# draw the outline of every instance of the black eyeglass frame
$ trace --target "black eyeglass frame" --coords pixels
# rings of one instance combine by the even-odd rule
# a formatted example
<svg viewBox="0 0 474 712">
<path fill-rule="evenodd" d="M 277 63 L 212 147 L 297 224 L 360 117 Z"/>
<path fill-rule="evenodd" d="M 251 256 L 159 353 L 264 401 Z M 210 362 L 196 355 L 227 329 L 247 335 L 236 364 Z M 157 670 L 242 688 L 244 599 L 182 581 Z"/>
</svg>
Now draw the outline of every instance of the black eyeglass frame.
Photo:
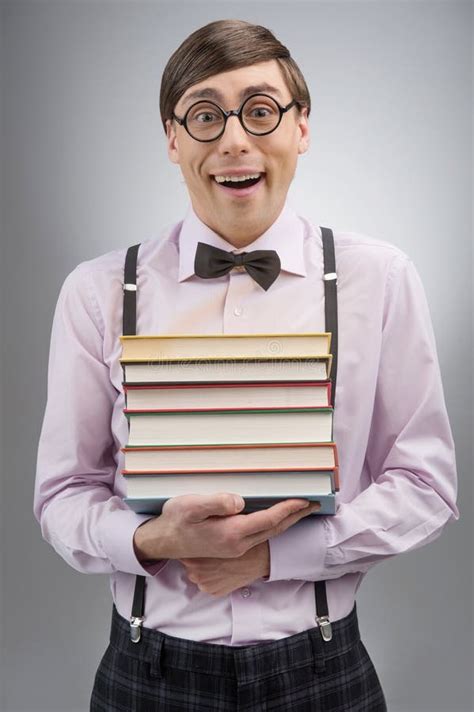
<svg viewBox="0 0 474 712">
<path fill-rule="evenodd" d="M 268 135 L 277 129 L 281 122 L 284 113 L 285 113 L 295 105 L 300 105 L 294 98 L 290 103 L 283 107 L 277 102 L 275 98 L 267 94 L 258 92 L 247 97 L 242 103 L 239 109 L 226 111 L 213 101 L 203 99 L 192 104 L 187 110 L 182 118 L 178 117 L 173 111 L 172 115 L 172 119 L 176 120 L 179 125 L 183 126 L 189 135 L 195 140 L 201 142 L 211 142 L 220 138 L 223 134 L 225 130 L 228 118 L 231 116 L 237 116 L 241 125 L 246 132 L 252 135 L 261 136 Z M 244 124 L 242 118 L 242 114 L 244 106 L 247 102 L 255 96 L 263 96 L 272 100 L 277 106 L 279 110 L 279 118 L 277 124 L 269 131 L 259 133 L 250 131 Z M 221 112 L 224 117 L 224 124 L 220 133 L 215 137 L 211 139 L 197 139 L 189 130 L 187 124 L 187 117 L 190 111 L 199 103 L 203 103 L 212 104 Z"/>
</svg>

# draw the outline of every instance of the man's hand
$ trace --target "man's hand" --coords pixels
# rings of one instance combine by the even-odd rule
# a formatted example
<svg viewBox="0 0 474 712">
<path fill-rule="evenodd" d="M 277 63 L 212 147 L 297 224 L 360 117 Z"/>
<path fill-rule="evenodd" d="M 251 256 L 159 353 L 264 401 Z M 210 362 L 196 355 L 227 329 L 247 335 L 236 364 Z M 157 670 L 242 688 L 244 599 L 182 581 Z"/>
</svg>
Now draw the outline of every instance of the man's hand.
<svg viewBox="0 0 474 712">
<path fill-rule="evenodd" d="M 218 493 L 211 495 L 180 495 L 165 501 L 161 515 L 146 521 L 135 530 L 133 544 L 137 557 L 140 561 L 147 560 L 195 558 L 211 557 L 220 558 L 238 558 L 254 547 L 281 533 L 301 519 L 319 508 L 321 504 L 295 498 L 280 502 L 266 509 L 247 514 L 239 514 L 245 505 L 241 496 L 230 493 Z"/>
<path fill-rule="evenodd" d="M 270 554 L 268 540 L 255 546 L 238 558 L 187 558 L 178 560 L 185 566 L 188 579 L 197 585 L 200 590 L 214 596 L 224 596 L 243 586 L 250 584 L 257 579 L 269 575 L 270 571 Z"/>
</svg>

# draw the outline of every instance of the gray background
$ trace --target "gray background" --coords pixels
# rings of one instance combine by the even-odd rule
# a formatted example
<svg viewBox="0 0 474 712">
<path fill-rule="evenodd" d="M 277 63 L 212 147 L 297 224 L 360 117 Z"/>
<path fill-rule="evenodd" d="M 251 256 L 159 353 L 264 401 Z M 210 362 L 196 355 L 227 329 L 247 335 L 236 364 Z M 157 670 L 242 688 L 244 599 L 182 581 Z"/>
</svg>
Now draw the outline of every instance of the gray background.
<svg viewBox="0 0 474 712">
<path fill-rule="evenodd" d="M 159 235 L 165 227 L 182 218 L 189 203 L 178 167 L 168 161 L 158 107 L 160 77 L 168 57 L 191 31 L 213 19 L 238 18 L 266 25 L 289 47 L 306 77 L 313 100 L 311 150 L 301 158 L 289 196 L 294 207 L 318 224 L 362 232 L 398 245 L 412 257 L 423 280 L 432 312 L 447 405 L 457 446 L 460 522 L 448 525 L 439 541 L 376 566 L 366 577 L 357 598 L 361 630 L 384 687 L 391 712 L 466 712 L 472 709 L 472 406 L 471 217 L 472 5 L 467 2 L 154 2 L 37 1 L 2 3 L 2 143 L 3 187 L 1 285 L 2 292 L 3 460 L 0 495 L 2 532 L 2 710 L 6 712 L 86 712 L 96 668 L 107 644 L 111 607 L 107 576 L 80 574 L 68 566 L 42 538 L 32 511 L 36 450 L 46 398 L 47 363 L 52 315 L 60 287 L 67 274 L 81 261 Z"/>
</svg>

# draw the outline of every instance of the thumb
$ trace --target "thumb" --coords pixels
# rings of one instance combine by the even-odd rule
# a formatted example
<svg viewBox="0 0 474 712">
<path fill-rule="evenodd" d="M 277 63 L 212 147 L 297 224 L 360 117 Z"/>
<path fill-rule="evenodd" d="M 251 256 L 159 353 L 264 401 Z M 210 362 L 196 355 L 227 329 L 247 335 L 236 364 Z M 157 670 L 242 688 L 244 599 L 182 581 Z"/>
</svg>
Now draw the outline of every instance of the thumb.
<svg viewBox="0 0 474 712">
<path fill-rule="evenodd" d="M 212 516 L 226 516 L 238 514 L 244 508 L 245 504 L 244 500 L 240 495 L 231 493 L 217 493 L 212 495 L 196 495 L 193 500 L 192 506 L 189 507 L 188 512 L 190 520 L 197 522 Z"/>
</svg>

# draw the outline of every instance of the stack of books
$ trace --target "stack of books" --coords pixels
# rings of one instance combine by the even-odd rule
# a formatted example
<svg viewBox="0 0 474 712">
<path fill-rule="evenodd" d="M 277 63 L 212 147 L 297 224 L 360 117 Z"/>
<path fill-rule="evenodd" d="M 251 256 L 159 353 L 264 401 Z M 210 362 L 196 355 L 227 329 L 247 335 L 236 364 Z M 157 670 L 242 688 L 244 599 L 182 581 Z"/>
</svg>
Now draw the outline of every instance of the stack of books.
<svg viewBox="0 0 474 712">
<path fill-rule="evenodd" d="M 159 514 L 166 499 L 184 494 L 239 493 L 245 500 L 244 513 L 256 511 L 286 499 L 296 497 L 320 502 L 321 508 L 313 514 L 335 514 L 335 494 L 339 489 L 337 446 L 333 441 L 330 373 L 332 358 L 330 351 L 331 333 L 304 333 L 300 334 L 272 334 L 121 336 L 125 413 L 129 426 L 128 444 L 122 448 L 125 466 L 122 472 L 127 484 L 126 504 L 136 512 Z"/>
</svg>

